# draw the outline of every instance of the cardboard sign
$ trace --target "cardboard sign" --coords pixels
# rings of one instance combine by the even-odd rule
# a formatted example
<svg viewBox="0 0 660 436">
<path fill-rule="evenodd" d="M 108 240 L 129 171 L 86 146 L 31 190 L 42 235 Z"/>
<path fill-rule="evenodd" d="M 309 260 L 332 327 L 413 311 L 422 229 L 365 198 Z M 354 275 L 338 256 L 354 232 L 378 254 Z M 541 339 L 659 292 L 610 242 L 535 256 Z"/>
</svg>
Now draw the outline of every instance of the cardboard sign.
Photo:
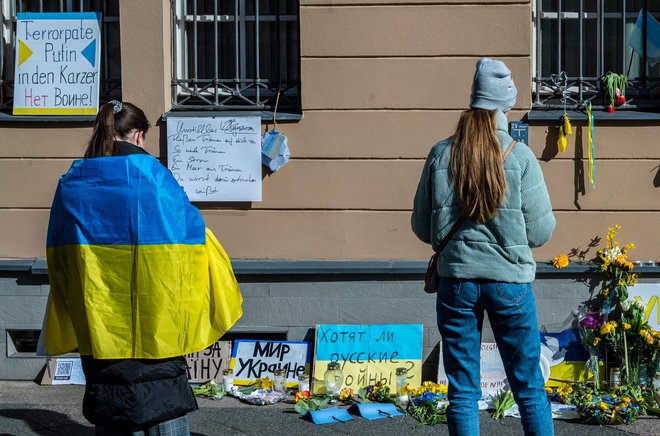
<svg viewBox="0 0 660 436">
<path fill-rule="evenodd" d="M 638 283 L 628 289 L 630 299 L 634 299 L 643 303 L 645 307 L 645 314 L 644 321 L 656 330 L 660 330 L 660 283 Z"/>
<path fill-rule="evenodd" d="M 101 46 L 100 31 L 101 14 L 84 12 L 82 13 L 18 13 L 16 23 L 16 43 L 14 96 L 13 115 L 93 115 L 97 114 L 100 77 L 99 71 Z"/>
<path fill-rule="evenodd" d="M 199 382 L 204 382 L 210 380 L 222 381 L 222 371 L 230 367 L 231 349 L 232 346 L 231 341 L 218 341 L 213 344 L 204 350 L 186 355 L 186 359 L 189 381 L 194 383 Z"/>
<path fill-rule="evenodd" d="M 261 137 L 261 121 L 259 117 L 220 117 L 198 118 L 167 118 L 168 167 L 177 181 L 184 189 L 191 201 L 262 201 Z"/>
<path fill-rule="evenodd" d="M 273 372 L 278 369 L 286 369 L 287 387 L 297 387 L 297 376 L 304 373 L 309 373 L 311 357 L 310 343 L 306 342 L 273 341 L 263 340 L 236 340 L 234 346 L 231 361 L 235 379 L 234 384 L 247 384 L 259 378 L 269 377 L 273 380 Z"/>
<path fill-rule="evenodd" d="M 495 394 L 499 389 L 503 389 L 506 376 L 498 347 L 496 343 L 482 343 L 480 357 L 481 379 L 482 396 L 486 396 L 490 394 Z M 438 369 L 438 376 L 437 383 L 440 384 L 448 385 L 448 380 L 444 368 L 442 356 L 442 344 L 440 344 L 440 361 Z"/>
<path fill-rule="evenodd" d="M 314 393 L 324 393 L 325 387 L 322 382 L 329 362 L 340 362 L 345 381 L 342 387 L 350 387 L 356 391 L 361 387 L 374 384 L 378 381 L 382 381 L 389 386 L 392 393 L 396 391 L 395 368 L 404 367 L 408 370 L 409 387 L 417 387 L 421 385 L 423 325 L 418 324 L 388 325 L 317 325 L 314 370 Z"/>
<path fill-rule="evenodd" d="M 86 382 L 82 367 L 80 358 L 48 358 L 47 366 L 41 381 L 41 385 L 85 385 Z"/>
</svg>

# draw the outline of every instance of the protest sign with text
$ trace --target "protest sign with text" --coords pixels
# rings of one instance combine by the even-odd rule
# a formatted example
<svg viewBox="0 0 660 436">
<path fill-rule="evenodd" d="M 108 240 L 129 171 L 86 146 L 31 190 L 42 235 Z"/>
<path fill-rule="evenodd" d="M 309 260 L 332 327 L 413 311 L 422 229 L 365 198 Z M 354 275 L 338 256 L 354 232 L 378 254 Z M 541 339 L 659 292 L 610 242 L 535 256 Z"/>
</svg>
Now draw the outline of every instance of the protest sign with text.
<svg viewBox="0 0 660 436">
<path fill-rule="evenodd" d="M 268 340 L 237 340 L 234 345 L 231 362 L 235 378 L 234 383 L 239 384 L 247 384 L 259 378 L 269 377 L 273 379 L 274 370 L 281 369 L 286 370 L 287 387 L 297 386 L 297 378 L 299 374 L 309 373 L 311 358 L 310 343 L 306 342 L 272 341 Z"/>
<path fill-rule="evenodd" d="M 16 23 L 16 47 L 13 115 L 96 115 L 99 103 L 100 26 L 101 15 L 96 13 L 82 12 L 80 13 L 18 13 Z"/>
</svg>

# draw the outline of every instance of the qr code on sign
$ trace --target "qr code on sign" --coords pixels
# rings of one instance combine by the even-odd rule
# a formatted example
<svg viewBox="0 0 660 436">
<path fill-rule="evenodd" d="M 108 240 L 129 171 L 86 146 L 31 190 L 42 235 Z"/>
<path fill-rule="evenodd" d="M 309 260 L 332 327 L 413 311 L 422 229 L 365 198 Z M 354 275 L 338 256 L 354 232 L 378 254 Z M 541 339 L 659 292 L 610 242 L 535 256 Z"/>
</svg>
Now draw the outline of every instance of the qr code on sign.
<svg viewBox="0 0 660 436">
<path fill-rule="evenodd" d="M 54 380 L 66 380 L 70 378 L 72 373 L 73 363 L 71 362 L 58 362 L 56 366 L 56 370 Z"/>
</svg>

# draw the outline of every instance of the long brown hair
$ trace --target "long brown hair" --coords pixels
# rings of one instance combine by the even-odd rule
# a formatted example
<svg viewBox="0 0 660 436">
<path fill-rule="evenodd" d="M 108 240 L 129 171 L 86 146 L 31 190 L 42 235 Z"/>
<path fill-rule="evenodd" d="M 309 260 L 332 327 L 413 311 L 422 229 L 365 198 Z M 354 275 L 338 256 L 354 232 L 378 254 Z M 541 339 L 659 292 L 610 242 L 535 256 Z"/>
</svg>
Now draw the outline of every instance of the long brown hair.
<svg viewBox="0 0 660 436">
<path fill-rule="evenodd" d="M 127 137 L 132 130 L 142 130 L 145 135 L 151 125 L 146 116 L 142 110 L 136 106 L 128 102 L 118 103 L 109 102 L 101 106 L 94 123 L 93 132 L 84 155 L 85 158 L 113 156 L 117 153 L 115 142 L 115 138 L 122 139 Z M 121 108 L 115 114 L 115 107 Z"/>
<path fill-rule="evenodd" d="M 504 171 L 502 154 L 496 132 L 496 111 L 492 111 L 480 109 L 471 109 L 464 112 L 461 116 L 452 140 L 450 163 L 450 172 L 454 182 L 455 190 L 460 206 L 459 211 L 461 215 L 478 223 L 483 223 L 493 218 L 504 199 L 506 188 L 506 180 Z"/>
</svg>

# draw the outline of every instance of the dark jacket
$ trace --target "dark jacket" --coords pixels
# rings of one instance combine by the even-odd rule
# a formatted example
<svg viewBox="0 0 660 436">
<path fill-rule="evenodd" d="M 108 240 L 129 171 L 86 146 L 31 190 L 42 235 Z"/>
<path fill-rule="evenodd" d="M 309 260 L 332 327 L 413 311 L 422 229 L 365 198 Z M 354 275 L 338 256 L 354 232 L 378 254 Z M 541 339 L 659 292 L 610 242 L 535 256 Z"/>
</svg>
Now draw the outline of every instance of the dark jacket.
<svg viewBox="0 0 660 436">
<path fill-rule="evenodd" d="M 81 356 L 82 367 L 86 378 L 86 385 L 83 403 L 83 414 L 87 420 L 96 425 L 107 427 L 118 427 L 135 430 L 151 426 L 161 422 L 182 416 L 189 412 L 197 409 L 197 403 L 188 382 L 186 361 L 183 356 L 164 359 L 95 359 L 90 356 Z M 123 156 L 133 154 L 148 154 L 144 149 L 124 141 L 117 141 L 117 154 Z"/>
</svg>

